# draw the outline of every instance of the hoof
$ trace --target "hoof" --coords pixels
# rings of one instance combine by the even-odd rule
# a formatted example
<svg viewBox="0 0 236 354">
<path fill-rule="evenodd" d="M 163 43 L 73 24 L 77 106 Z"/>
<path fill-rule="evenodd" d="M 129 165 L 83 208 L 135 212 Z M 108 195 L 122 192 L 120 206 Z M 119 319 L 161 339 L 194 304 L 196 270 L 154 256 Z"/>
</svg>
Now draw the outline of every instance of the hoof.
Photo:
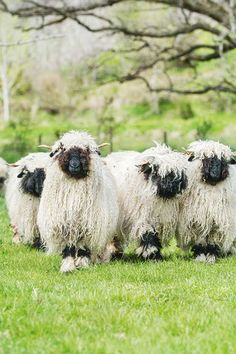
<svg viewBox="0 0 236 354">
<path fill-rule="evenodd" d="M 75 267 L 78 268 L 85 268 L 89 267 L 90 261 L 91 260 L 87 257 L 83 257 L 82 256 L 78 257 L 75 261 Z"/>
<path fill-rule="evenodd" d="M 210 264 L 214 264 L 216 261 L 216 256 L 212 254 L 209 254 L 209 252 L 206 256 L 206 262 Z"/>
<path fill-rule="evenodd" d="M 12 242 L 17 245 L 21 244 L 22 242 L 22 241 L 21 237 L 17 234 L 16 233 L 13 237 L 13 238 Z"/>
<path fill-rule="evenodd" d="M 200 263 L 206 262 L 206 255 L 202 253 L 203 254 L 198 255 L 195 259 L 196 262 L 202 262 Z"/>
<path fill-rule="evenodd" d="M 136 253 L 137 255 L 145 260 L 154 260 L 159 261 L 163 260 L 163 258 L 158 248 L 154 246 L 151 247 L 141 246 L 136 250 Z"/>
<path fill-rule="evenodd" d="M 76 269 L 75 262 L 74 258 L 70 256 L 63 259 L 60 270 L 63 273 L 65 273 L 74 271 Z"/>
</svg>

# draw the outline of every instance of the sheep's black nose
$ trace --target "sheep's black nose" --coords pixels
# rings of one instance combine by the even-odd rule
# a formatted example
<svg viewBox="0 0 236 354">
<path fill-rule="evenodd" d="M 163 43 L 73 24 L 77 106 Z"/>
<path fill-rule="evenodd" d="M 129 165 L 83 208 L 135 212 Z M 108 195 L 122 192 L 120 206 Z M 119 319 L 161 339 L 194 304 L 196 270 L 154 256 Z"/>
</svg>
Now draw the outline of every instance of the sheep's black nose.
<svg viewBox="0 0 236 354">
<path fill-rule="evenodd" d="M 72 168 L 76 169 L 80 166 L 80 162 L 78 158 L 72 158 L 69 163 L 69 164 Z"/>
</svg>

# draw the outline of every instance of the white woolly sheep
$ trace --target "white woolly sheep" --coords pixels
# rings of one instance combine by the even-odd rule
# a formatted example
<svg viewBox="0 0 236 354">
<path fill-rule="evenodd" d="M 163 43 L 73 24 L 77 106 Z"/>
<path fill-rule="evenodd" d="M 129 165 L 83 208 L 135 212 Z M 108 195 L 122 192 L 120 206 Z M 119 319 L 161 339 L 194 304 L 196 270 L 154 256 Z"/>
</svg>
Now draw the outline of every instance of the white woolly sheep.
<svg viewBox="0 0 236 354">
<path fill-rule="evenodd" d="M 107 244 L 114 236 L 117 227 L 118 213 L 119 212 L 115 182 L 109 170 L 103 161 L 99 154 L 99 148 L 92 137 L 88 134 L 84 132 L 71 131 L 65 134 L 53 145 L 51 154 L 52 162 L 48 168 L 38 214 L 38 224 L 41 236 L 50 252 L 58 252 L 62 253 L 63 259 L 61 267 L 62 272 L 74 271 L 74 269 L 88 266 L 91 261 L 96 262 L 99 258 L 99 254 L 102 254 Z"/>
<path fill-rule="evenodd" d="M 124 155 L 124 159 L 113 159 L 112 154 L 108 156 L 105 160 L 112 172 L 117 182 L 120 211 L 119 229 L 117 237 L 114 241 L 114 244 L 110 247 L 110 251 L 121 255 L 125 244 L 130 240 L 136 240 L 138 244 L 137 254 L 145 259 L 162 259 L 160 251 L 162 246 L 166 245 L 173 236 L 176 228 L 179 208 L 179 196 L 187 186 L 187 180 L 185 170 L 186 160 L 180 153 L 174 152 L 169 148 L 164 145 L 155 144 L 158 146 L 149 149 L 140 154 L 130 158 Z"/>
<path fill-rule="evenodd" d="M 33 153 L 23 158 L 16 163 L 15 167 L 9 167 L 9 177 L 6 183 L 6 203 L 10 218 L 11 223 L 14 233 L 13 243 L 20 243 L 29 244 L 40 248 L 40 237 L 38 228 L 36 223 L 40 197 L 42 191 L 45 174 L 45 168 L 49 161 L 49 155 L 45 153 Z"/>
<path fill-rule="evenodd" d="M 7 163 L 4 159 L 0 158 L 0 189 L 3 189 L 4 183 L 6 180 L 8 176 L 8 168 L 9 168 Z"/>
<path fill-rule="evenodd" d="M 189 184 L 186 192 L 181 204 L 181 208 L 179 218 L 177 238 L 178 244 L 182 249 L 187 249 L 192 248 L 193 253 L 197 261 L 215 262 L 216 257 L 222 255 L 226 255 L 230 249 L 236 237 L 236 171 L 235 166 L 231 166 L 235 163 L 231 149 L 227 146 L 214 141 L 196 141 L 189 145 L 187 152 L 190 161 L 188 170 Z"/>
</svg>

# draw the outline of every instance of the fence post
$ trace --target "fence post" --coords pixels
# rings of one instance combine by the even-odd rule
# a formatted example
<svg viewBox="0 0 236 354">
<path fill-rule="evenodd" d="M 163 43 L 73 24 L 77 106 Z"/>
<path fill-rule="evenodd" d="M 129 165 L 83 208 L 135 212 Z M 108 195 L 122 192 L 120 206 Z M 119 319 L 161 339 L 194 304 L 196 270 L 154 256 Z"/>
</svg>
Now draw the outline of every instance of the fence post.
<svg viewBox="0 0 236 354">
<path fill-rule="evenodd" d="M 168 138 L 167 131 L 164 131 L 163 134 L 163 140 L 164 144 L 168 145 Z"/>
</svg>

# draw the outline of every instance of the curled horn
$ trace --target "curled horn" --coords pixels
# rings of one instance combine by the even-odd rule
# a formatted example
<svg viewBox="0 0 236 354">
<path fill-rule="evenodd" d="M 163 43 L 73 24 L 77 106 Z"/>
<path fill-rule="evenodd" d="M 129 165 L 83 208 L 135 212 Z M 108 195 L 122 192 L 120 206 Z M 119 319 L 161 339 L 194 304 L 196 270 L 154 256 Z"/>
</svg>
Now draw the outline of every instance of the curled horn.
<svg viewBox="0 0 236 354">
<path fill-rule="evenodd" d="M 13 164 L 7 164 L 7 166 L 12 167 L 19 167 L 20 165 L 12 163 Z"/>
<path fill-rule="evenodd" d="M 193 154 L 193 152 L 191 151 L 186 150 L 182 153 L 185 155 L 192 156 Z"/>
<path fill-rule="evenodd" d="M 50 150 L 51 150 L 52 146 L 46 145 L 39 145 L 36 147 L 41 148 L 46 148 Z"/>
<path fill-rule="evenodd" d="M 142 161 L 138 164 L 135 166 L 138 167 L 142 166 L 146 164 L 150 164 L 154 161 L 155 157 L 153 156 L 149 156 L 147 157 Z"/>
<path fill-rule="evenodd" d="M 110 146 L 110 143 L 103 143 L 99 145 L 98 144 L 98 148 L 101 148 L 106 146 Z"/>
<path fill-rule="evenodd" d="M 233 152 L 232 155 L 235 156 L 236 156 L 236 152 Z"/>
</svg>

